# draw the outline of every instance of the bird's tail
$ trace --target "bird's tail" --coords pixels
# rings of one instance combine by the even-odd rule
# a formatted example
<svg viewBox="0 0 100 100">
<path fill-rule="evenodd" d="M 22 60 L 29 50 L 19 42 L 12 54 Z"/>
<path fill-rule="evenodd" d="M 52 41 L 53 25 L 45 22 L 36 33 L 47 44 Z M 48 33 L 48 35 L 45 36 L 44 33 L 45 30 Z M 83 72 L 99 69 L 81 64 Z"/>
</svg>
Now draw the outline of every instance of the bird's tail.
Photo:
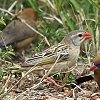
<svg viewBox="0 0 100 100">
<path fill-rule="evenodd" d="M 88 75 L 86 76 L 80 77 L 75 80 L 74 82 L 76 85 L 83 84 L 81 83 L 86 82 L 94 79 L 92 75 Z M 70 84 L 72 85 L 70 86 L 74 88 L 76 86 L 74 84 Z"/>
</svg>

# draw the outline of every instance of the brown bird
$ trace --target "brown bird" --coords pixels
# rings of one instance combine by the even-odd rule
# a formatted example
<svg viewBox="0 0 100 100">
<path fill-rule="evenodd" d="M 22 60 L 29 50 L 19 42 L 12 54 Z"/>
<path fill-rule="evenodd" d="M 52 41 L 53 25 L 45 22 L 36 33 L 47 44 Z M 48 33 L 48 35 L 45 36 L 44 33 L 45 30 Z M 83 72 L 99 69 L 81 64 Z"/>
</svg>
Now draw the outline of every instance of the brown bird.
<svg viewBox="0 0 100 100">
<path fill-rule="evenodd" d="M 94 78 L 97 83 L 99 87 L 100 90 L 100 56 L 97 56 L 97 57 L 93 59 L 93 66 L 90 67 L 90 71 L 94 71 Z"/>
<path fill-rule="evenodd" d="M 34 28 L 36 28 L 36 23 L 38 16 L 37 17 L 37 12 L 32 8 L 28 8 L 24 9 L 18 16 L 15 16 L 15 17 L 5 28 L 0 36 L 0 48 L 4 49 L 6 45 L 7 46 L 12 45 L 15 50 L 19 50 L 29 45 L 32 41 L 37 39 L 38 35 L 32 30 L 19 20 L 18 17 L 20 17 L 20 18 L 25 20 L 26 22 L 27 23 Z"/>
<path fill-rule="evenodd" d="M 100 90 L 100 56 L 98 56 L 96 57 L 92 60 L 92 65 L 89 70 L 92 71 L 94 71 L 94 75 L 92 74 L 86 75 L 88 76 L 83 76 L 77 79 L 76 79 L 74 83 L 76 83 L 78 85 L 82 83 L 87 81 L 94 80 L 96 81 L 99 87 Z M 72 87 L 75 87 L 73 84 Z"/>
<path fill-rule="evenodd" d="M 44 50 L 44 51 L 34 55 L 33 58 L 29 58 L 24 64 L 21 65 L 24 67 L 32 66 L 36 65 L 36 69 L 34 70 L 43 69 L 49 70 L 56 60 L 58 59 L 58 60 L 51 73 L 64 72 L 73 66 L 76 62 L 78 58 L 80 51 L 80 47 L 81 43 L 88 39 L 92 37 L 93 36 L 89 33 L 82 30 L 77 30 L 72 32 L 71 32 L 66 36 L 64 38 L 61 42 L 57 45 L 52 46 L 46 50 Z"/>
</svg>

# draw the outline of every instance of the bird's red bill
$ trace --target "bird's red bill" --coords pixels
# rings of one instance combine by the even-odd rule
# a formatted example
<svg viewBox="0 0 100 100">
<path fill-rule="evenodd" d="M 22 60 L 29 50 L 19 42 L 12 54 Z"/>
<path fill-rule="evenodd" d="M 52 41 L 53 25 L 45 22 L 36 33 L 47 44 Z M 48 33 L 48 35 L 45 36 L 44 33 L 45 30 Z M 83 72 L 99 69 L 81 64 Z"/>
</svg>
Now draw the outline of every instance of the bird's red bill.
<svg viewBox="0 0 100 100">
<path fill-rule="evenodd" d="M 93 37 L 92 36 L 90 33 L 86 32 L 85 33 L 84 40 L 86 40 Z"/>
<path fill-rule="evenodd" d="M 90 71 L 94 71 L 98 68 L 95 66 L 91 66 L 90 69 Z"/>
</svg>

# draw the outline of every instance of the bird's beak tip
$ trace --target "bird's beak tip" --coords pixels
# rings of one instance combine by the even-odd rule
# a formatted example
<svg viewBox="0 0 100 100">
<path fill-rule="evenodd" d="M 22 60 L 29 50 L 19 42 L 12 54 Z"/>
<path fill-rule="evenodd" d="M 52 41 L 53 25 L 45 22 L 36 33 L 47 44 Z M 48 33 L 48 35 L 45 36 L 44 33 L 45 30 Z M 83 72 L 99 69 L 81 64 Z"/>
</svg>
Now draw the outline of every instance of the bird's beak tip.
<svg viewBox="0 0 100 100">
<path fill-rule="evenodd" d="M 85 40 L 90 39 L 88 38 L 92 38 L 92 36 L 89 32 L 85 32 L 85 37 L 84 35 Z"/>
</svg>

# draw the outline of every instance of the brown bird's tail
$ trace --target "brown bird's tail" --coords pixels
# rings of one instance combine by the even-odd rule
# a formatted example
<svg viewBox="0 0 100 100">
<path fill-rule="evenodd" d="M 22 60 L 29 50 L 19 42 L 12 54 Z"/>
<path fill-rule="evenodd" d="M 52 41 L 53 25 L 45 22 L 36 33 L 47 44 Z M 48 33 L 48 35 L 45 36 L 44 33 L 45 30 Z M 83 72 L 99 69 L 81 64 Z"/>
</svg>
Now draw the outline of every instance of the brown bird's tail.
<svg viewBox="0 0 100 100">
<path fill-rule="evenodd" d="M 92 75 L 86 75 L 88 76 L 83 76 L 76 79 L 74 82 L 76 85 L 79 85 L 85 82 L 92 80 L 94 80 L 94 79 Z M 71 84 L 71 87 L 74 88 L 76 86 L 73 84 Z"/>
</svg>

